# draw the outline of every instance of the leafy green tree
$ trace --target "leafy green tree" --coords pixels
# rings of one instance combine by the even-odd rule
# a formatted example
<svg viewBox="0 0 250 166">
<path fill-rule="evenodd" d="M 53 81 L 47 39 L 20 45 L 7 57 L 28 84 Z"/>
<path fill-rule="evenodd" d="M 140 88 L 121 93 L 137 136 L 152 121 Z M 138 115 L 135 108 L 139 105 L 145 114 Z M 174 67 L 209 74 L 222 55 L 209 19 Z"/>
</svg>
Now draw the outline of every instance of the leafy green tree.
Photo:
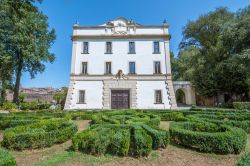
<svg viewBox="0 0 250 166">
<path fill-rule="evenodd" d="M 23 103 L 26 96 L 26 94 L 22 93 L 20 93 L 19 96 L 19 100 L 22 104 Z"/>
<path fill-rule="evenodd" d="M 184 29 L 183 34 L 183 39 L 180 45 L 181 50 L 178 65 L 179 72 L 180 74 L 179 79 L 186 79 L 192 81 L 199 93 L 204 96 L 216 96 L 221 93 L 227 93 L 233 96 L 235 95 L 241 97 L 239 99 L 248 98 L 250 88 L 249 84 L 250 62 L 250 7 L 246 7 L 246 8 L 235 13 L 230 12 L 225 8 L 220 8 L 205 15 L 200 16 L 196 21 L 189 22 Z M 193 53 L 189 50 L 193 48 Z"/>
<path fill-rule="evenodd" d="M 67 88 L 63 88 L 62 91 L 57 92 L 53 97 L 54 100 L 56 100 L 56 103 L 61 105 L 61 109 L 62 108 L 64 107 L 67 95 L 68 88 L 67 90 Z"/>
<path fill-rule="evenodd" d="M 21 76 L 23 72 L 29 72 L 31 77 L 34 78 L 37 73 L 44 71 L 45 67 L 44 63 L 49 62 L 53 62 L 55 58 L 54 54 L 50 53 L 49 49 L 52 45 L 55 39 L 55 29 L 49 30 L 48 20 L 47 16 L 42 13 L 38 9 L 34 4 L 35 1 L 42 2 L 42 0 L 17 0 L 13 1 L 5 0 L 1 0 L 0 7 L 6 14 L 4 18 L 0 17 L 2 19 L 0 22 L 4 22 L 5 19 L 12 23 L 10 27 L 5 27 L 4 31 L 6 32 L 5 36 L 7 36 L 6 43 L 4 43 L 4 49 L 8 50 L 8 54 L 11 55 L 12 61 L 13 63 L 14 79 L 15 77 L 13 102 L 18 102 L 19 90 Z"/>
</svg>

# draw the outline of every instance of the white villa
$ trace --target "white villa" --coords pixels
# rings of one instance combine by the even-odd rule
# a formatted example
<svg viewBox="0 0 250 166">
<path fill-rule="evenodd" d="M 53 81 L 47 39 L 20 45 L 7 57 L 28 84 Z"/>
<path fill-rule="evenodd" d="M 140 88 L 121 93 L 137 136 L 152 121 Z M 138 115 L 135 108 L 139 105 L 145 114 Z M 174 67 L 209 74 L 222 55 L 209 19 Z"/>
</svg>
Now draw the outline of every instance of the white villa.
<svg viewBox="0 0 250 166">
<path fill-rule="evenodd" d="M 133 21 L 129 21 L 123 16 L 99 26 L 80 26 L 78 23 L 74 25 L 72 39 L 73 43 L 72 52 L 72 59 L 70 81 L 67 97 L 64 110 L 83 109 L 172 109 L 177 107 L 171 75 L 171 70 L 169 44 L 170 36 L 166 22 L 158 26 L 151 25 L 147 26 L 139 24 Z"/>
</svg>

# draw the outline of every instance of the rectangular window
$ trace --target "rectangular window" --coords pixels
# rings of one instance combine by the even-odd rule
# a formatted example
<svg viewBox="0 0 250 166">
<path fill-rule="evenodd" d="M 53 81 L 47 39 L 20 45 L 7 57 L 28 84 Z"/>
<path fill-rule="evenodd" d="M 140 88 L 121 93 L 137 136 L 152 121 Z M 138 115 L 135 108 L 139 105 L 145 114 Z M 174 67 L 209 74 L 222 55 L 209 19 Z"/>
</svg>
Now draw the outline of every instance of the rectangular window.
<svg viewBox="0 0 250 166">
<path fill-rule="evenodd" d="M 79 93 L 79 103 L 85 103 L 85 90 L 80 90 Z"/>
<path fill-rule="evenodd" d="M 88 73 L 87 70 L 88 66 L 87 68 L 87 62 L 82 62 L 82 74 L 87 74 Z"/>
<path fill-rule="evenodd" d="M 89 52 L 89 43 L 87 42 L 83 42 L 83 48 L 82 53 L 84 54 L 88 54 Z"/>
<path fill-rule="evenodd" d="M 155 103 L 157 104 L 161 104 L 162 102 L 162 91 L 160 90 L 155 90 Z"/>
<path fill-rule="evenodd" d="M 135 62 L 129 62 L 129 74 L 135 74 Z"/>
<path fill-rule="evenodd" d="M 152 53 L 156 54 L 159 54 L 160 52 L 160 47 L 159 42 L 154 42 L 153 46 L 154 52 Z"/>
<path fill-rule="evenodd" d="M 154 61 L 154 74 L 161 74 L 161 68 L 160 61 L 156 61 L 155 63 Z"/>
<path fill-rule="evenodd" d="M 129 42 L 129 54 L 135 54 L 135 42 Z"/>
<path fill-rule="evenodd" d="M 106 74 L 112 74 L 111 66 L 111 62 L 106 62 L 105 73 Z"/>
<path fill-rule="evenodd" d="M 106 53 L 108 54 L 112 54 L 112 42 L 106 42 Z"/>
</svg>

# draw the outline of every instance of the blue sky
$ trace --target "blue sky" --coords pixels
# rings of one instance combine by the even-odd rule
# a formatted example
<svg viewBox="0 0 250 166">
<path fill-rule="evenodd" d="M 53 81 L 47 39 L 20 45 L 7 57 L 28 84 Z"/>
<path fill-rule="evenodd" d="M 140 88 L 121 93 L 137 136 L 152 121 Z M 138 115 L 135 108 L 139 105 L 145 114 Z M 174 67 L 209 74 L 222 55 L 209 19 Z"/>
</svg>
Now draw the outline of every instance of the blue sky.
<svg viewBox="0 0 250 166">
<path fill-rule="evenodd" d="M 71 48 L 72 46 L 70 38 L 72 31 L 72 25 L 78 20 L 81 25 L 100 25 L 107 21 L 114 19 L 119 16 L 123 16 L 129 19 L 132 19 L 140 24 L 151 25 L 161 25 L 164 19 L 166 19 L 170 26 L 170 32 L 172 36 L 170 43 L 171 50 L 177 55 L 178 51 L 178 46 L 182 38 L 182 30 L 188 21 L 197 19 L 201 15 L 220 7 L 226 7 L 233 11 L 235 11 L 248 5 L 250 5 L 250 0 L 44 0 L 43 4 L 37 4 L 40 10 L 49 17 L 49 22 L 50 26 L 56 29 L 57 38 L 51 50 L 56 56 L 56 61 L 52 64 L 46 64 L 46 69 L 42 74 L 38 74 L 35 79 L 30 79 L 29 73 L 23 73 L 21 83 L 23 87 L 53 87 L 58 88 L 64 86 L 68 86 L 69 83 L 71 59 Z"/>
</svg>

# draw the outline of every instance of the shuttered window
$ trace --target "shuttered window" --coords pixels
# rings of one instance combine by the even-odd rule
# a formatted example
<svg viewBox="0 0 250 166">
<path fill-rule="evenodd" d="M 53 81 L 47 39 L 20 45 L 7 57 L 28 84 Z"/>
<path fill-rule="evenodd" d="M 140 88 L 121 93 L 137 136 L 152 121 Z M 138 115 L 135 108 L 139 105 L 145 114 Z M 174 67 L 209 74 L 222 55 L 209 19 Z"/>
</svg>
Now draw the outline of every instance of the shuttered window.
<svg viewBox="0 0 250 166">
<path fill-rule="evenodd" d="M 129 74 L 135 74 L 136 73 L 135 68 L 135 62 L 129 62 Z"/>
<path fill-rule="evenodd" d="M 161 74 L 161 66 L 160 61 L 156 61 L 155 63 L 154 61 L 154 74 Z"/>
<path fill-rule="evenodd" d="M 129 54 L 135 54 L 135 42 L 129 42 Z"/>
<path fill-rule="evenodd" d="M 89 52 L 89 43 L 87 42 L 83 42 L 83 48 L 82 53 L 84 54 L 88 54 Z"/>
<path fill-rule="evenodd" d="M 88 75 L 87 67 L 88 69 L 87 64 L 87 62 L 82 62 L 82 74 L 86 75 L 87 73 Z"/>
<path fill-rule="evenodd" d="M 155 90 L 155 103 L 158 104 L 162 103 L 162 91 L 160 90 Z"/>
<path fill-rule="evenodd" d="M 155 54 L 159 54 L 160 52 L 160 45 L 158 41 L 156 42 L 154 42 L 153 45 L 153 50 L 154 48 L 153 53 Z"/>
<path fill-rule="evenodd" d="M 105 73 L 106 74 L 112 74 L 112 69 L 111 62 L 106 62 Z"/>
<path fill-rule="evenodd" d="M 106 42 L 106 53 L 108 54 L 112 54 L 112 42 Z"/>
<path fill-rule="evenodd" d="M 85 90 L 80 90 L 79 93 L 79 103 L 85 103 Z"/>
</svg>

